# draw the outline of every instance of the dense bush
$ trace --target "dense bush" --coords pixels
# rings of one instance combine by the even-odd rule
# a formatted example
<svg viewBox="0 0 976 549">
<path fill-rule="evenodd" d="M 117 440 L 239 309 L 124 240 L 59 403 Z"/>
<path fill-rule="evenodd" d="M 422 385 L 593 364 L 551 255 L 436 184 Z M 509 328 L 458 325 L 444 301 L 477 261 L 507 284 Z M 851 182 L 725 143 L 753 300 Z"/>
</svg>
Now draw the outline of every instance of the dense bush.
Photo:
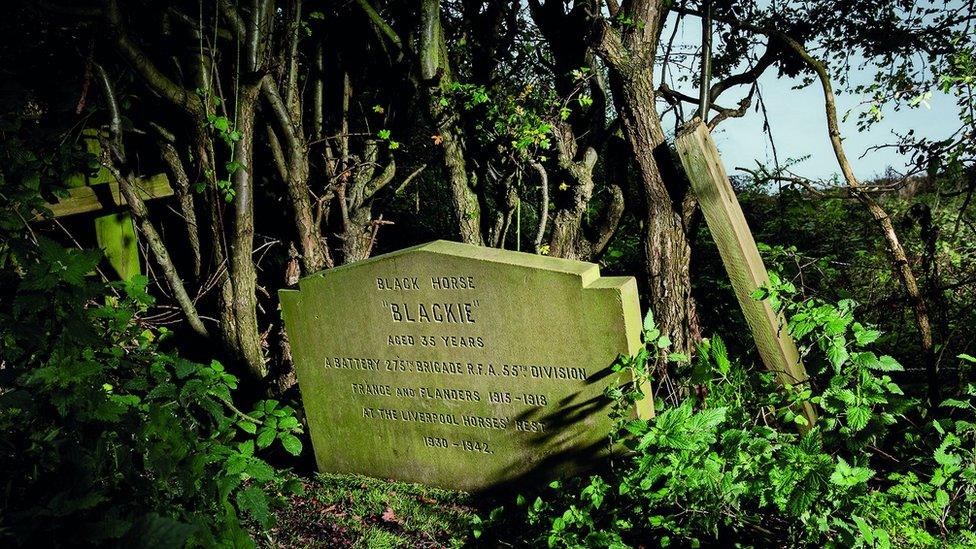
<svg viewBox="0 0 976 549">
<path fill-rule="evenodd" d="M 66 249 L 45 239 L 7 247 L 0 296 L 0 463 L 0 544 L 20 546 L 67 546 L 114 542 L 129 546 L 252 545 L 240 524 L 242 511 L 265 526 L 269 523 L 267 484 L 277 478 L 277 472 L 255 453 L 277 440 L 292 454 L 301 451 L 299 423 L 290 408 L 264 400 L 248 415 L 237 410 L 231 398 L 238 381 L 218 363 L 196 364 L 158 347 L 169 332 L 144 327 L 139 316 L 153 300 L 145 291 L 146 278 L 105 286 L 89 275 L 100 261 L 99 253 Z"/>
<path fill-rule="evenodd" d="M 973 546 L 976 542 L 976 386 L 967 385 L 959 398 L 946 400 L 939 418 L 924 418 L 915 399 L 905 396 L 889 374 L 902 368 L 894 359 L 871 350 L 881 333 L 854 321 L 852 300 L 833 305 L 808 299 L 793 302 L 793 287 L 774 276 L 772 286 L 755 297 L 769 299 L 790 314 L 789 330 L 804 344 L 806 366 L 813 376 L 811 385 L 778 389 L 770 375 L 730 359 L 719 336 L 703 342 L 694 363 L 683 362 L 683 378 L 690 381 L 680 405 L 664 408 L 660 399 L 657 417 L 649 421 L 631 418 L 625 411 L 634 399 L 648 397 L 633 389 L 616 391 L 618 430 L 611 436 L 630 449 L 625 457 L 615 459 L 611 472 L 552 484 L 547 492 L 517 499 L 517 513 L 495 511 L 488 532 L 507 542 L 556 547 L 730 544 L 895 547 Z M 684 357 L 666 355 L 668 344 L 648 317 L 644 333 L 645 349 L 618 365 L 645 379 L 660 356 L 682 362 Z M 817 408 L 820 418 L 812 430 L 796 411 L 800 400 L 809 399 Z M 531 528 L 514 528 L 509 520 L 527 521 Z"/>
</svg>

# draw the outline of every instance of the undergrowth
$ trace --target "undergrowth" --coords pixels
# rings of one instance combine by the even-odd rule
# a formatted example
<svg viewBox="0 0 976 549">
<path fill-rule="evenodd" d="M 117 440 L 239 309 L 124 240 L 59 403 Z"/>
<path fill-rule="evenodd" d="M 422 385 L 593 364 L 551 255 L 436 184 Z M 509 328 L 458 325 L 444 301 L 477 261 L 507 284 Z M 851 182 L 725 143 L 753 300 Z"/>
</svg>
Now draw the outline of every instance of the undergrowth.
<svg viewBox="0 0 976 549">
<path fill-rule="evenodd" d="M 700 545 L 870 547 L 971 547 L 976 545 L 976 388 L 970 383 L 932 412 L 925 412 L 919 400 L 906 395 L 890 375 L 902 369 L 898 361 L 874 348 L 881 333 L 854 320 L 855 303 L 849 299 L 835 304 L 796 298 L 795 287 L 773 275 L 769 286 L 756 293 L 755 299 L 766 299 L 789 318 L 788 329 L 799 342 L 810 380 L 783 388 L 777 385 L 772 374 L 730 358 L 719 336 L 701 342 L 694 361 L 667 352 L 668 345 L 649 315 L 644 324 L 644 348 L 634 357 L 621 359 L 615 368 L 630 370 L 638 382 L 654 377 L 653 366 L 669 360 L 686 382 L 680 403 L 666 408 L 664 399 L 656 399 L 657 416 L 649 420 L 632 417 L 633 401 L 652 396 L 641 394 L 638 383 L 608 392 L 616 403 L 614 440 L 629 449 L 625 456 L 615 460 L 609 473 L 554 482 L 541 493 L 517 496 L 516 501 L 474 521 L 474 535 L 482 540 L 519 546 L 579 547 L 696 546 Z M 813 405 L 820 419 L 812 427 L 799 411 L 804 400 Z M 974 358 L 963 354 L 959 360 L 973 364 Z"/>
</svg>

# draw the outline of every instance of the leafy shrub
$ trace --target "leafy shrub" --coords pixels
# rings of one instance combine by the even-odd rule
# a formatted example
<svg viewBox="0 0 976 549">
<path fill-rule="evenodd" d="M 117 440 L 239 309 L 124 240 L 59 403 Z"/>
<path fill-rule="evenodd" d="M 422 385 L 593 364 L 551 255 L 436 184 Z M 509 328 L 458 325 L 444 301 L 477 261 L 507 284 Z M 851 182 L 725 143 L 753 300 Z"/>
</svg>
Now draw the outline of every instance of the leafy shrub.
<svg viewBox="0 0 976 549">
<path fill-rule="evenodd" d="M 169 333 L 144 327 L 139 316 L 153 300 L 145 291 L 146 278 L 105 286 L 89 275 L 101 259 L 97 252 L 65 249 L 43 238 L 34 246 L 3 247 L 10 252 L 0 295 L 0 465 L 0 545 L 86 545 L 104 543 L 145 546 L 221 545 L 244 546 L 254 545 L 240 525 L 242 511 L 267 528 L 270 524 L 268 486 L 278 473 L 256 453 L 276 440 L 293 455 L 301 451 L 300 426 L 291 409 L 273 401 L 259 402 L 255 411 L 244 415 L 233 404 L 232 393 L 239 382 L 218 363 L 197 364 L 160 350 L 159 344 Z"/>
<path fill-rule="evenodd" d="M 812 300 L 794 301 L 792 286 L 773 277 L 773 284 L 759 295 L 790 314 L 789 329 L 801 343 L 812 379 L 810 386 L 779 388 L 769 373 L 748 368 L 730 359 L 719 336 L 701 343 L 694 364 L 675 354 L 667 358 L 682 362 L 689 395 L 679 405 L 661 410 L 653 420 L 634 419 L 627 412 L 633 400 L 646 397 L 634 388 L 613 391 L 618 429 L 611 435 L 630 451 L 612 464 L 611 473 L 554 482 L 545 493 L 516 499 L 517 515 L 494 512 L 488 525 L 491 534 L 503 537 L 500 520 L 526 521 L 531 528 L 512 529 L 519 539 L 504 541 L 554 547 L 629 547 L 649 544 L 695 546 L 703 544 L 812 545 L 867 547 L 973 546 L 976 541 L 976 422 L 976 387 L 969 385 L 963 395 L 944 404 L 953 414 L 923 423 L 908 414 L 917 402 L 905 396 L 888 374 L 902 368 L 892 357 L 869 350 L 881 334 L 854 321 L 852 300 L 833 305 Z M 650 366 L 666 355 L 668 344 L 648 317 L 644 332 L 645 346 L 636 357 L 622 359 L 617 368 L 629 368 L 638 379 L 647 379 Z M 812 429 L 804 429 L 806 420 L 795 411 L 805 398 L 815 405 L 821 418 Z M 476 530 L 479 535 L 486 525 L 480 520 Z"/>
</svg>

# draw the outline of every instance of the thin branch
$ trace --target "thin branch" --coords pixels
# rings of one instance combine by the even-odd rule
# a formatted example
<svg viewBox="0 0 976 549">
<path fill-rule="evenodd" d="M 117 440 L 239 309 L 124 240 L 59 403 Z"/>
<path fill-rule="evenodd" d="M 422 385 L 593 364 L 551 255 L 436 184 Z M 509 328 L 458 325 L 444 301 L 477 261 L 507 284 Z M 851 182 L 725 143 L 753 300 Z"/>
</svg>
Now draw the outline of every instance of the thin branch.
<svg viewBox="0 0 976 549">
<path fill-rule="evenodd" d="M 382 17 L 372 6 L 367 0 L 356 0 L 356 2 L 371 21 L 382 33 L 402 54 L 404 51 L 403 42 L 400 37 L 396 32 Z"/>
<path fill-rule="evenodd" d="M 893 262 L 893 266 L 912 302 L 917 324 L 921 337 L 921 344 L 928 372 L 929 394 L 929 406 L 933 408 L 940 404 L 938 368 L 935 358 L 931 326 L 925 301 L 922 296 L 903 247 L 898 238 L 889 214 L 870 195 L 863 192 L 844 151 L 836 110 L 835 99 L 829 74 L 824 64 L 810 55 L 800 43 L 781 32 L 774 31 L 775 35 L 786 43 L 818 76 L 823 91 L 828 130 L 835 156 L 847 183 L 856 197 L 860 199 L 880 226 Z"/>
<path fill-rule="evenodd" d="M 766 50 L 754 66 L 743 72 L 728 77 L 712 85 L 710 91 L 710 100 L 714 101 L 726 90 L 737 85 L 748 84 L 756 82 L 763 72 L 775 62 L 777 52 L 772 37 L 767 44 Z"/>
<path fill-rule="evenodd" d="M 128 175 L 123 175 L 111 160 L 107 158 L 108 151 L 112 148 L 106 140 L 103 144 L 104 150 L 101 163 L 113 176 L 119 184 L 120 191 L 125 198 L 133 217 L 136 221 L 165 277 L 173 292 L 174 296 L 189 324 L 196 333 L 204 337 L 210 337 L 201 320 L 195 306 L 190 298 L 170 256 L 166 246 L 148 215 L 148 210 L 144 202 L 135 189 Z"/>
<path fill-rule="evenodd" d="M 190 91 L 178 85 L 160 71 L 137 45 L 131 41 L 125 31 L 118 5 L 116 0 L 107 0 L 105 13 L 107 22 L 115 40 L 116 46 L 120 53 L 155 92 L 177 105 L 195 117 L 201 116 L 203 111 L 198 98 Z"/>
<path fill-rule="evenodd" d="M 539 224 L 536 236 L 534 242 L 534 249 L 536 253 L 540 253 L 548 219 L 549 200 L 548 183 L 548 175 L 543 164 L 533 161 L 529 164 L 539 173 L 540 179 L 540 195 L 539 218 Z"/>
</svg>

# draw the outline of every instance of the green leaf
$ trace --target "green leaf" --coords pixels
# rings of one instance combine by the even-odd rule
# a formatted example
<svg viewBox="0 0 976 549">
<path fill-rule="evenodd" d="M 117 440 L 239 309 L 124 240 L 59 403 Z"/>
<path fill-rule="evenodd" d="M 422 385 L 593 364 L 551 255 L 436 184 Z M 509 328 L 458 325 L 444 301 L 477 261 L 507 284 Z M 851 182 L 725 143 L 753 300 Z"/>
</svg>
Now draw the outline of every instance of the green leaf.
<svg viewBox="0 0 976 549">
<path fill-rule="evenodd" d="M 303 446 L 301 440 L 297 437 L 289 433 L 283 433 L 280 438 L 283 448 L 294 456 L 298 456 L 302 451 Z"/>
<path fill-rule="evenodd" d="M 273 429 L 263 428 L 258 435 L 256 441 L 257 447 L 261 449 L 268 448 L 274 440 L 276 436 L 276 432 Z"/>
<path fill-rule="evenodd" d="M 835 371 L 839 372 L 841 367 L 848 359 L 850 355 L 846 347 L 846 342 L 843 336 L 837 336 L 832 341 L 830 345 L 827 349 L 827 355 L 829 360 Z"/>
<path fill-rule="evenodd" d="M 836 485 L 844 487 L 850 487 L 867 482 L 875 474 L 873 470 L 862 467 L 851 467 L 843 458 L 839 457 L 834 471 L 830 477 L 830 482 Z"/>
<path fill-rule="evenodd" d="M 213 120 L 213 124 L 214 128 L 221 132 L 227 132 L 229 129 L 229 120 L 224 117 L 218 117 Z"/>
<path fill-rule="evenodd" d="M 278 425 L 279 429 L 284 430 L 288 430 L 298 428 L 300 425 L 298 419 L 292 416 L 288 416 L 290 417 L 285 417 L 280 420 Z"/>
<path fill-rule="evenodd" d="M 871 416 L 871 411 L 869 408 L 862 406 L 851 406 L 847 408 L 847 413 L 848 425 L 852 431 L 856 432 L 861 430 L 867 426 Z"/>
<path fill-rule="evenodd" d="M 271 527 L 271 518 L 269 513 L 267 497 L 261 489 L 255 486 L 251 486 L 237 493 L 236 499 L 238 509 L 248 513 L 260 523 L 262 527 L 267 528 Z"/>
<path fill-rule="evenodd" d="M 653 316 L 653 312 L 649 310 L 644 318 L 643 325 L 643 329 L 645 332 L 654 329 L 655 325 Z"/>
<path fill-rule="evenodd" d="M 900 371 L 904 371 L 904 369 L 898 361 L 889 355 L 883 355 L 878 359 L 877 364 L 872 366 L 872 369 L 885 372 Z"/>
<path fill-rule="evenodd" d="M 282 493 L 297 495 L 301 496 L 305 494 L 305 488 L 300 479 L 296 478 L 289 478 L 283 485 L 281 489 Z"/>
<path fill-rule="evenodd" d="M 863 518 L 856 516 L 852 517 L 860 532 L 864 542 L 866 542 L 870 547 L 874 542 L 874 531 Z"/>
<path fill-rule="evenodd" d="M 248 465 L 248 457 L 241 455 L 234 455 L 227 459 L 225 465 L 225 469 L 228 475 L 233 476 L 239 475 L 245 471 Z"/>
<path fill-rule="evenodd" d="M 272 467 L 262 460 L 257 458 L 251 458 L 248 463 L 244 472 L 258 482 L 267 482 L 275 478 L 275 471 Z"/>
<path fill-rule="evenodd" d="M 710 345 L 709 354 L 714 362 L 718 370 L 721 374 L 726 375 L 731 371 L 731 364 L 729 360 L 726 347 L 722 338 L 716 335 L 710 339 Z"/>
<path fill-rule="evenodd" d="M 962 462 L 962 459 L 958 454 L 948 453 L 946 451 L 950 445 L 951 439 L 947 438 L 934 452 L 934 459 L 940 466 L 952 468 L 959 466 Z"/>
<path fill-rule="evenodd" d="M 242 429 L 245 432 L 249 434 L 256 434 L 257 430 L 257 424 L 247 420 L 243 420 L 238 423 L 238 427 Z"/>
<path fill-rule="evenodd" d="M 880 337 L 881 332 L 877 330 L 866 329 L 859 323 L 854 323 L 853 328 L 856 344 L 862 347 L 874 342 Z"/>
<path fill-rule="evenodd" d="M 240 453 L 246 456 L 250 456 L 254 454 L 255 445 L 253 440 L 248 440 L 238 444 L 237 448 Z"/>
</svg>

